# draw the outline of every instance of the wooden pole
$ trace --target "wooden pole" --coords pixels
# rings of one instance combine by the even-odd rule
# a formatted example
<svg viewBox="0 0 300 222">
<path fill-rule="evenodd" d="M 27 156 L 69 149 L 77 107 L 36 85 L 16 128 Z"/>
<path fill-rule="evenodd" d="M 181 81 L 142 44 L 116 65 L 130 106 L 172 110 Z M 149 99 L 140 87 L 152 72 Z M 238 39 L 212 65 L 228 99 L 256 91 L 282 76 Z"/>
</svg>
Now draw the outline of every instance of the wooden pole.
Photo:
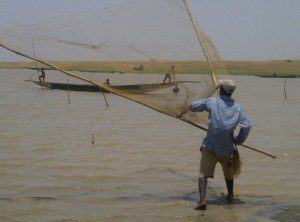
<svg viewBox="0 0 300 222">
<path fill-rule="evenodd" d="M 92 135 L 92 145 L 96 144 L 95 143 L 95 137 L 93 133 Z"/>
<path fill-rule="evenodd" d="M 276 156 L 266 152 L 258 149 L 256 148 L 254 148 L 245 144 L 240 144 L 242 145 L 238 145 L 252 150 L 263 154 L 273 158 L 276 159 Z"/>
<path fill-rule="evenodd" d="M 207 61 L 211 72 L 212 79 L 216 87 L 217 85 L 218 87 L 218 83 L 214 72 L 213 67 L 212 65 L 203 41 L 201 34 L 199 33 L 199 29 L 196 24 L 196 22 L 194 18 L 187 2 L 187 0 L 183 0 L 184 3 L 187 11 L 189 15 L 191 21 L 196 33 L 197 37 Z"/>
<path fill-rule="evenodd" d="M 68 104 L 70 104 L 70 100 L 69 89 L 69 77 L 68 79 Z"/>
<path fill-rule="evenodd" d="M 285 99 L 287 99 L 286 90 L 286 84 L 287 78 L 285 78 L 284 83 L 284 93 Z"/>
<path fill-rule="evenodd" d="M 100 90 L 103 97 L 107 107 L 109 106 L 108 102 L 104 93 L 101 87 Z"/>
<path fill-rule="evenodd" d="M 33 53 L 35 59 L 36 56 L 34 44 L 34 40 L 32 38 L 32 43 L 33 51 L 34 55 Z M 35 61 L 35 65 L 37 74 L 39 74 L 38 71 L 38 67 L 37 62 L 38 61 L 34 60 Z"/>
<path fill-rule="evenodd" d="M 207 128 L 204 127 L 184 118 L 184 117 L 169 113 L 166 111 L 156 106 L 147 104 L 143 101 L 130 95 L 130 94 L 114 89 L 105 84 L 101 83 L 98 83 L 81 76 L 62 69 L 53 64 L 49 63 L 37 58 L 33 58 L 32 56 L 25 54 L 10 47 L 0 42 L 0 46 L 16 54 L 32 60 L 34 60 L 38 62 L 61 72 L 67 75 L 81 80 L 92 84 L 104 89 L 112 93 L 140 104 L 161 113 L 175 118 L 185 122 L 198 128 L 202 130 L 207 131 Z M 277 158 L 276 157 L 263 151 L 254 148 L 250 148 L 250 146 L 241 145 L 243 146 L 250 149 L 275 158 Z"/>
<path fill-rule="evenodd" d="M 37 76 L 40 81 L 41 81 L 39 76 L 38 65 L 36 60 L 35 63 L 35 64 Z M 32 38 L 32 43 L 34 58 L 36 57 L 36 56 L 34 44 L 34 40 Z M 31 75 L 30 79 L 31 81 L 31 77 L 32 77 Z M 41 88 L 42 90 L 42 85 Z"/>
</svg>

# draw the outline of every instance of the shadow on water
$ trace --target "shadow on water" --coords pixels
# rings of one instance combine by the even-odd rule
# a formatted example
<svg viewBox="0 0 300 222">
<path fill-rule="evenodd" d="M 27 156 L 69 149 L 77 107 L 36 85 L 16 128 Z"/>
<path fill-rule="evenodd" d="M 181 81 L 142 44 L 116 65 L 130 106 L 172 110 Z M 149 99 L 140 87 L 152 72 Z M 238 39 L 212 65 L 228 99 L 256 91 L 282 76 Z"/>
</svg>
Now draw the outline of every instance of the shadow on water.
<svg viewBox="0 0 300 222">
<path fill-rule="evenodd" d="M 199 200 L 198 196 L 198 192 L 191 192 L 186 194 L 180 195 L 175 195 L 163 196 L 159 195 L 144 194 L 137 196 L 126 196 L 120 197 L 121 200 L 125 201 L 152 202 L 159 202 L 157 203 L 165 202 L 180 201 L 184 201 L 193 202 L 197 204 Z M 207 204 L 212 205 L 224 206 L 228 204 L 224 196 L 225 195 L 213 193 L 212 192 L 208 190 L 207 199 Z M 239 198 L 235 198 L 232 204 L 230 205 L 239 204 L 244 204 L 247 203 Z"/>
<path fill-rule="evenodd" d="M 249 218 L 268 218 L 277 221 L 284 221 L 295 222 L 300 221 L 300 205 L 291 205 L 290 203 L 279 201 L 274 201 L 272 197 L 268 196 L 256 196 L 252 197 L 240 195 L 234 199 L 233 204 L 228 204 L 224 196 L 220 192 L 216 198 L 216 194 L 211 195 L 211 193 L 208 193 L 207 202 L 208 206 L 217 206 L 216 210 L 217 209 L 228 210 L 233 210 L 234 208 L 238 211 L 243 209 L 247 211 L 250 210 L 252 212 Z M 156 202 L 160 203 L 164 202 L 183 201 L 198 203 L 198 192 L 191 192 L 186 194 L 180 195 L 175 195 L 167 196 L 144 194 L 137 196 L 127 196 L 119 197 L 123 201 L 135 202 L 133 201 L 150 203 Z"/>
<path fill-rule="evenodd" d="M 225 198 L 225 194 L 221 192 L 220 186 L 209 186 L 208 184 L 207 189 L 207 203 L 211 205 L 228 205 L 228 204 Z M 241 194 L 236 196 L 232 204 L 242 204 L 247 203 L 239 198 L 245 198 L 254 200 L 255 199 L 272 198 L 272 196 L 270 195 L 261 195 L 249 194 L 245 194 L 243 195 Z M 187 179 L 195 183 L 199 183 L 196 177 L 194 177 L 178 172 L 173 169 L 167 167 L 166 169 L 171 173 L 178 177 L 180 177 L 183 179 Z M 182 200 L 196 200 L 195 202 L 199 201 L 198 200 L 198 194 L 199 193 L 196 192 L 192 193 L 194 197 L 192 199 L 189 193 L 187 199 L 185 194 L 184 197 L 181 197 Z"/>
<path fill-rule="evenodd" d="M 278 201 L 274 200 L 273 196 L 269 195 L 260 195 L 245 193 L 247 194 L 240 194 L 236 195 L 234 200 L 232 204 L 228 204 L 226 200 L 225 196 L 222 192 L 221 186 L 208 186 L 207 191 L 207 204 L 213 206 L 217 206 L 216 210 L 217 209 L 223 209 L 233 210 L 234 208 L 238 211 L 244 209 L 247 213 L 249 209 L 253 213 L 250 213 L 250 218 L 267 218 L 272 219 L 276 221 L 300 221 L 300 205 L 294 205 L 294 206 L 289 203 L 282 201 Z M 151 202 L 158 203 L 165 202 L 182 201 L 193 202 L 197 204 L 199 199 L 198 195 L 198 191 L 195 191 L 184 194 L 174 195 L 164 195 L 166 196 L 159 195 L 143 194 L 136 196 L 126 196 L 120 197 L 121 201 L 138 202 Z M 167 168 L 168 171 L 176 176 L 189 180 L 197 184 L 197 178 L 195 178 L 185 174 L 177 172 L 173 169 Z"/>
<path fill-rule="evenodd" d="M 214 198 L 207 198 L 206 202 L 207 202 L 208 205 L 215 205 L 222 206 L 229 205 L 226 199 L 222 194 L 221 196 Z M 241 204 L 245 204 L 246 202 L 236 197 L 230 205 Z"/>
<path fill-rule="evenodd" d="M 197 202 L 196 193 L 197 192 L 191 192 L 193 193 L 189 193 L 182 196 L 178 195 L 164 196 L 158 195 L 160 196 L 149 194 L 144 194 L 137 196 L 126 196 L 120 197 L 121 200 L 126 201 L 130 201 L 149 202 L 159 202 L 159 203 L 163 202 L 167 202 L 183 200 L 193 202 Z"/>
</svg>

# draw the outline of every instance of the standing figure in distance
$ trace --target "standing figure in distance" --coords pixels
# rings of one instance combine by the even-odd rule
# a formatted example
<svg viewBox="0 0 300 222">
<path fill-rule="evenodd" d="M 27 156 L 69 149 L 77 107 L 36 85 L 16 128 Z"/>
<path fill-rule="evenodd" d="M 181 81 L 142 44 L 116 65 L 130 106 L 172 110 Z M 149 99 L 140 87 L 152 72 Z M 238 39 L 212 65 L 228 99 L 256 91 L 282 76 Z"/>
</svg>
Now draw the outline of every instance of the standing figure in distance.
<svg viewBox="0 0 300 222">
<path fill-rule="evenodd" d="M 235 83 L 230 80 L 225 80 L 220 83 L 219 91 L 220 97 L 216 98 L 210 98 L 194 101 L 190 104 L 189 109 L 194 112 L 199 112 L 206 111 L 209 113 L 208 120 L 208 129 L 207 134 L 202 143 L 200 150 L 202 154 L 198 178 L 198 182 L 200 201 L 199 205 L 194 209 L 199 210 L 206 210 L 206 204 L 205 200 L 206 194 L 207 178 L 213 178 L 216 164 L 218 161 L 222 166 L 222 168 L 225 179 L 228 194 L 226 198 L 229 204 L 233 201 L 233 184 L 236 171 L 232 165 L 232 155 L 236 153 L 238 155 L 235 144 L 242 144 L 246 139 L 250 131 L 252 124 L 250 120 L 243 111 L 242 107 L 234 101 L 231 97 L 236 87 Z M 236 138 L 234 135 L 234 131 L 237 126 L 241 127 Z"/>
<path fill-rule="evenodd" d="M 171 82 L 175 80 L 175 67 L 173 64 L 171 67 L 171 69 L 170 69 L 166 72 L 165 77 L 163 81 L 164 84 L 168 78 L 168 82 Z"/>
<path fill-rule="evenodd" d="M 107 81 L 103 84 L 107 84 L 105 85 L 110 86 L 110 80 L 108 79 L 105 80 Z"/>
<path fill-rule="evenodd" d="M 43 82 L 45 82 L 45 73 L 44 68 L 41 68 L 41 75 L 39 76 L 39 80 Z"/>
</svg>

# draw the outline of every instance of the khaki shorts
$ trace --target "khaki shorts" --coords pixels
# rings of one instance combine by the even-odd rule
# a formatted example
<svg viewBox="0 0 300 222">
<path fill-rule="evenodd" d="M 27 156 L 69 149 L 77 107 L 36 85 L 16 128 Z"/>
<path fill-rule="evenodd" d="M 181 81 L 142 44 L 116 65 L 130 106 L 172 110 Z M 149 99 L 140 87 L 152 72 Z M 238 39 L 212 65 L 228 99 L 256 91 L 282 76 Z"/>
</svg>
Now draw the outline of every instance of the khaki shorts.
<svg viewBox="0 0 300 222">
<path fill-rule="evenodd" d="M 218 161 L 222 166 L 223 173 L 225 178 L 230 180 L 234 178 L 234 173 L 232 169 L 228 166 L 228 164 L 230 157 L 217 157 L 214 152 L 209 150 L 205 148 L 201 148 L 201 152 L 202 154 L 199 173 L 198 177 L 206 177 L 213 178 L 214 176 L 215 167 Z"/>
</svg>

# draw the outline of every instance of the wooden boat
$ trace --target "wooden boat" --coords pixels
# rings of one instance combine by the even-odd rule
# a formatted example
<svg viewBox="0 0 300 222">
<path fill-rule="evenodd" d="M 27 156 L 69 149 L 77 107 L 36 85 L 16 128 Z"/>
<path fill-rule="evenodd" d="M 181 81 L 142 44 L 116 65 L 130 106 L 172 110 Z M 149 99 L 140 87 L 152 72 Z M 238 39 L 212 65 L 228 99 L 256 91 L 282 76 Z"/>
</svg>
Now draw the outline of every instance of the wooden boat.
<svg viewBox="0 0 300 222">
<path fill-rule="evenodd" d="M 144 93 L 151 92 L 171 87 L 180 83 L 182 82 L 172 82 L 168 83 L 160 83 L 146 84 L 126 85 L 111 85 L 112 88 L 121 90 L 126 91 L 130 93 Z M 97 92 L 101 92 L 101 91 L 100 87 L 96 86 L 96 85 L 82 84 L 69 84 L 61 83 L 49 82 L 35 81 L 29 80 L 32 82 L 36 84 L 45 88 L 52 89 L 64 90 L 77 91 Z M 107 91 L 103 89 L 102 90 L 102 91 L 107 93 Z"/>
<path fill-rule="evenodd" d="M 266 78 L 299 78 L 300 76 L 291 74 L 289 75 L 278 75 L 274 74 L 272 75 L 256 75 L 257 77 Z"/>
</svg>

